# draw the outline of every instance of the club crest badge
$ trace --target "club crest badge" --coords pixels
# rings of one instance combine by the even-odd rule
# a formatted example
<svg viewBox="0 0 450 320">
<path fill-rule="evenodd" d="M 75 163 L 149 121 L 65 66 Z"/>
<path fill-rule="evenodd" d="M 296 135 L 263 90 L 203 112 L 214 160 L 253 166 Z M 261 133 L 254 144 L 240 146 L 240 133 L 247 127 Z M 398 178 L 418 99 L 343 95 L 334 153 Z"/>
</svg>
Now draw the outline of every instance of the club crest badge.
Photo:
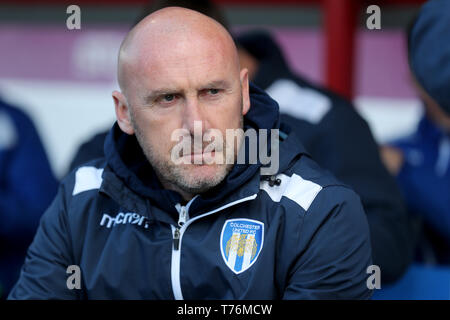
<svg viewBox="0 0 450 320">
<path fill-rule="evenodd" d="M 220 240 L 220 245 L 222 256 L 226 265 L 235 273 L 238 274 L 245 271 L 255 263 L 262 249 L 264 240 L 264 223 L 255 220 L 239 218 L 240 219 L 234 219 L 226 220 L 222 229 Z"/>
</svg>

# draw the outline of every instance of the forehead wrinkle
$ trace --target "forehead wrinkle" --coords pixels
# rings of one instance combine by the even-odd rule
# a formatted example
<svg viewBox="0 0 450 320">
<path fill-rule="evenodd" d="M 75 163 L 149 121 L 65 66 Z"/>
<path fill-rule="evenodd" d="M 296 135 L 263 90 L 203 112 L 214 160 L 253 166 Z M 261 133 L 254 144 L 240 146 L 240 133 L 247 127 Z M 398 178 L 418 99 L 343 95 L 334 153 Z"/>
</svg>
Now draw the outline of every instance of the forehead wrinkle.
<svg viewBox="0 0 450 320">
<path fill-rule="evenodd" d="M 197 43 L 202 42 L 208 45 L 221 55 L 226 55 L 228 58 L 224 61 L 229 61 L 236 64 L 236 68 L 239 72 L 239 61 L 237 51 L 234 43 L 231 37 L 225 29 L 217 22 L 197 12 L 183 8 L 165 8 L 154 13 L 148 16 L 139 23 L 131 30 L 122 43 L 119 53 L 119 59 L 118 78 L 120 88 L 124 91 L 129 80 L 129 74 L 149 68 L 154 60 L 167 58 L 177 50 L 181 50 L 178 46 L 186 45 L 186 54 L 196 50 Z"/>
</svg>

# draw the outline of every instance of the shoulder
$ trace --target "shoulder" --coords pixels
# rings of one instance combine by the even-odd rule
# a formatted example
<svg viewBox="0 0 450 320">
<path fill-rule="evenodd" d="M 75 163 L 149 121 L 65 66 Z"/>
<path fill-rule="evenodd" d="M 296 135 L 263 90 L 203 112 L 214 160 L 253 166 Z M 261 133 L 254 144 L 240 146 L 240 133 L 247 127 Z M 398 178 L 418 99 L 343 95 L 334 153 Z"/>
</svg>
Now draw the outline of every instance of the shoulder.
<svg viewBox="0 0 450 320">
<path fill-rule="evenodd" d="M 69 188 L 69 191 L 71 191 L 71 195 L 74 197 L 87 191 L 94 190 L 99 190 L 101 185 L 103 181 L 103 174 L 105 166 L 104 161 L 100 160 L 96 160 L 88 162 L 84 165 L 76 167 L 69 176 L 71 177 L 67 180 L 70 180 L 69 186 L 73 186 L 73 188 Z"/>
<path fill-rule="evenodd" d="M 18 128 L 20 127 L 21 130 L 33 128 L 34 131 L 34 125 L 31 119 L 24 111 L 17 107 L 8 104 L 0 100 L 0 113 L 4 118 L 8 118 L 14 126 Z"/>
<path fill-rule="evenodd" d="M 370 253 L 369 229 L 367 218 L 358 195 L 349 187 L 338 180 L 332 175 L 318 166 L 314 161 L 303 155 L 290 170 L 276 176 L 281 180 L 280 185 L 271 187 L 267 182 L 262 182 L 262 188 L 276 205 L 271 207 L 271 217 L 276 221 L 283 221 L 283 230 L 285 237 L 284 245 L 288 246 L 295 252 L 303 252 L 300 256 L 300 264 L 313 261 L 324 265 L 337 263 L 341 258 L 351 252 L 352 257 L 358 257 L 364 260 L 364 264 L 370 261 Z M 353 266 L 359 262 L 352 262 Z"/>
<path fill-rule="evenodd" d="M 18 108 L 12 106 L 5 103 L 0 100 L 0 150 L 3 147 L 13 146 L 19 143 L 25 138 L 35 138 L 37 135 L 36 129 L 30 117 L 23 111 Z"/>
<path fill-rule="evenodd" d="M 310 158 L 306 156 L 302 156 L 290 169 L 276 176 L 278 185 L 270 185 L 269 181 L 262 181 L 259 188 L 266 193 L 273 202 L 277 202 L 289 208 L 287 211 L 291 215 L 293 214 L 302 217 L 309 214 L 317 214 L 313 211 L 330 211 L 334 207 L 347 201 L 360 202 L 359 196 L 348 186 L 341 182 L 329 172 L 321 168 Z"/>
<path fill-rule="evenodd" d="M 103 176 L 106 166 L 106 161 L 103 159 L 96 159 L 75 168 L 66 176 L 65 176 L 61 182 L 61 191 L 59 196 L 63 198 L 64 203 L 66 204 L 69 217 L 74 213 L 71 211 L 87 211 L 80 208 L 84 208 L 95 199 L 99 197 L 99 192 L 103 182 Z"/>
<path fill-rule="evenodd" d="M 302 85 L 294 79 L 285 78 L 276 80 L 266 90 L 271 97 L 279 103 L 280 113 L 291 116 L 295 118 L 300 119 L 312 124 L 318 124 L 328 113 L 332 107 L 332 100 L 326 95 L 312 87 Z"/>
<path fill-rule="evenodd" d="M 366 123 L 360 116 L 351 102 L 343 97 L 327 89 L 298 77 L 277 79 L 266 90 L 271 97 L 278 102 L 282 114 L 301 120 L 313 125 L 337 124 L 336 120 L 344 120 L 354 122 Z"/>
<path fill-rule="evenodd" d="M 10 149 L 16 145 L 18 138 L 17 126 L 14 121 L 9 112 L 0 105 L 0 150 Z"/>
</svg>

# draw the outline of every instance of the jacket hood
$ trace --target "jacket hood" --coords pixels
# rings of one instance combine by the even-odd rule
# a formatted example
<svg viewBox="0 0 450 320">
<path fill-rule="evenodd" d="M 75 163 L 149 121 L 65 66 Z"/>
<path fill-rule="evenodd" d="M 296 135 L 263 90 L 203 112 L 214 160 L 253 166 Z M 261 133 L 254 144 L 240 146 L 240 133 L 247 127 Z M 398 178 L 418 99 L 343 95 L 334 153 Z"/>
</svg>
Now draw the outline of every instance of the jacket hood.
<svg viewBox="0 0 450 320">
<path fill-rule="evenodd" d="M 180 194 L 171 190 L 164 189 L 144 154 L 134 135 L 128 135 L 121 131 L 116 122 L 106 137 L 104 149 L 108 166 L 128 188 L 137 194 L 148 199 L 154 205 L 167 212 L 176 213 L 175 204 L 184 202 Z M 231 201 L 235 198 L 241 198 L 255 194 L 259 188 L 259 170 L 262 166 L 258 159 L 257 164 L 235 164 L 232 170 L 220 184 L 197 197 L 190 207 L 190 216 L 203 210 L 209 210 L 222 204 L 223 200 Z M 280 129 L 278 104 L 263 91 L 250 83 L 250 94 L 251 106 L 244 118 L 244 130 L 252 129 L 268 129 L 268 147 L 270 147 L 270 129 Z M 296 148 L 290 147 L 282 152 L 280 147 L 280 169 L 285 166 L 299 154 L 303 152 L 300 142 L 295 141 Z M 282 127 L 288 134 L 289 128 Z M 249 149 L 246 142 L 245 148 Z"/>
<path fill-rule="evenodd" d="M 258 86 L 264 89 L 268 88 L 276 79 L 283 78 L 291 78 L 292 74 L 280 48 L 272 36 L 268 32 L 261 30 L 255 30 L 243 33 L 234 38 L 234 39 L 238 47 L 242 48 L 259 61 L 258 69 L 253 80 L 252 81 Z"/>
<path fill-rule="evenodd" d="M 411 69 L 417 80 L 425 90 L 439 105 L 450 116 L 450 43 L 449 39 L 450 31 L 450 1 L 446 0 L 432 0 L 423 5 L 413 25 L 409 35 L 409 60 Z"/>
</svg>

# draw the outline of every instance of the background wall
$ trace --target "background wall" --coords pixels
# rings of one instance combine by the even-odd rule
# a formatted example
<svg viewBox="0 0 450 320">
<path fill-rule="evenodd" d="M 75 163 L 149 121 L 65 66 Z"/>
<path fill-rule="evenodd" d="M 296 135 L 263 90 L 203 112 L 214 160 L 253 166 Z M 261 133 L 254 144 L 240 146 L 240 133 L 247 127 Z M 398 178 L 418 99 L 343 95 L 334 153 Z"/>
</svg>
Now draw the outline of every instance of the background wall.
<svg viewBox="0 0 450 320">
<path fill-rule="evenodd" d="M 6 100 L 25 110 L 33 118 L 42 138 L 54 170 L 58 177 L 63 177 L 78 146 L 98 131 L 105 130 L 114 122 L 114 111 L 111 92 L 118 88 L 115 77 L 117 55 L 120 42 L 141 11 L 141 5 L 81 5 L 81 30 L 67 30 L 66 25 L 66 5 L 39 5 L 31 4 L 19 5 L 11 3 L 0 5 L 0 95 Z M 412 86 L 407 65 L 404 29 L 419 6 L 382 6 L 382 30 L 370 31 L 365 28 L 364 12 L 362 12 L 359 30 L 356 37 L 355 68 L 355 104 L 362 115 L 368 121 L 377 140 L 381 143 L 406 134 L 413 130 L 422 111 Z M 262 27 L 272 30 L 294 69 L 301 74 L 318 83 L 324 83 L 324 37 L 322 29 L 322 14 L 319 6 L 293 4 L 281 6 L 224 4 L 225 13 L 234 30 Z"/>
</svg>

